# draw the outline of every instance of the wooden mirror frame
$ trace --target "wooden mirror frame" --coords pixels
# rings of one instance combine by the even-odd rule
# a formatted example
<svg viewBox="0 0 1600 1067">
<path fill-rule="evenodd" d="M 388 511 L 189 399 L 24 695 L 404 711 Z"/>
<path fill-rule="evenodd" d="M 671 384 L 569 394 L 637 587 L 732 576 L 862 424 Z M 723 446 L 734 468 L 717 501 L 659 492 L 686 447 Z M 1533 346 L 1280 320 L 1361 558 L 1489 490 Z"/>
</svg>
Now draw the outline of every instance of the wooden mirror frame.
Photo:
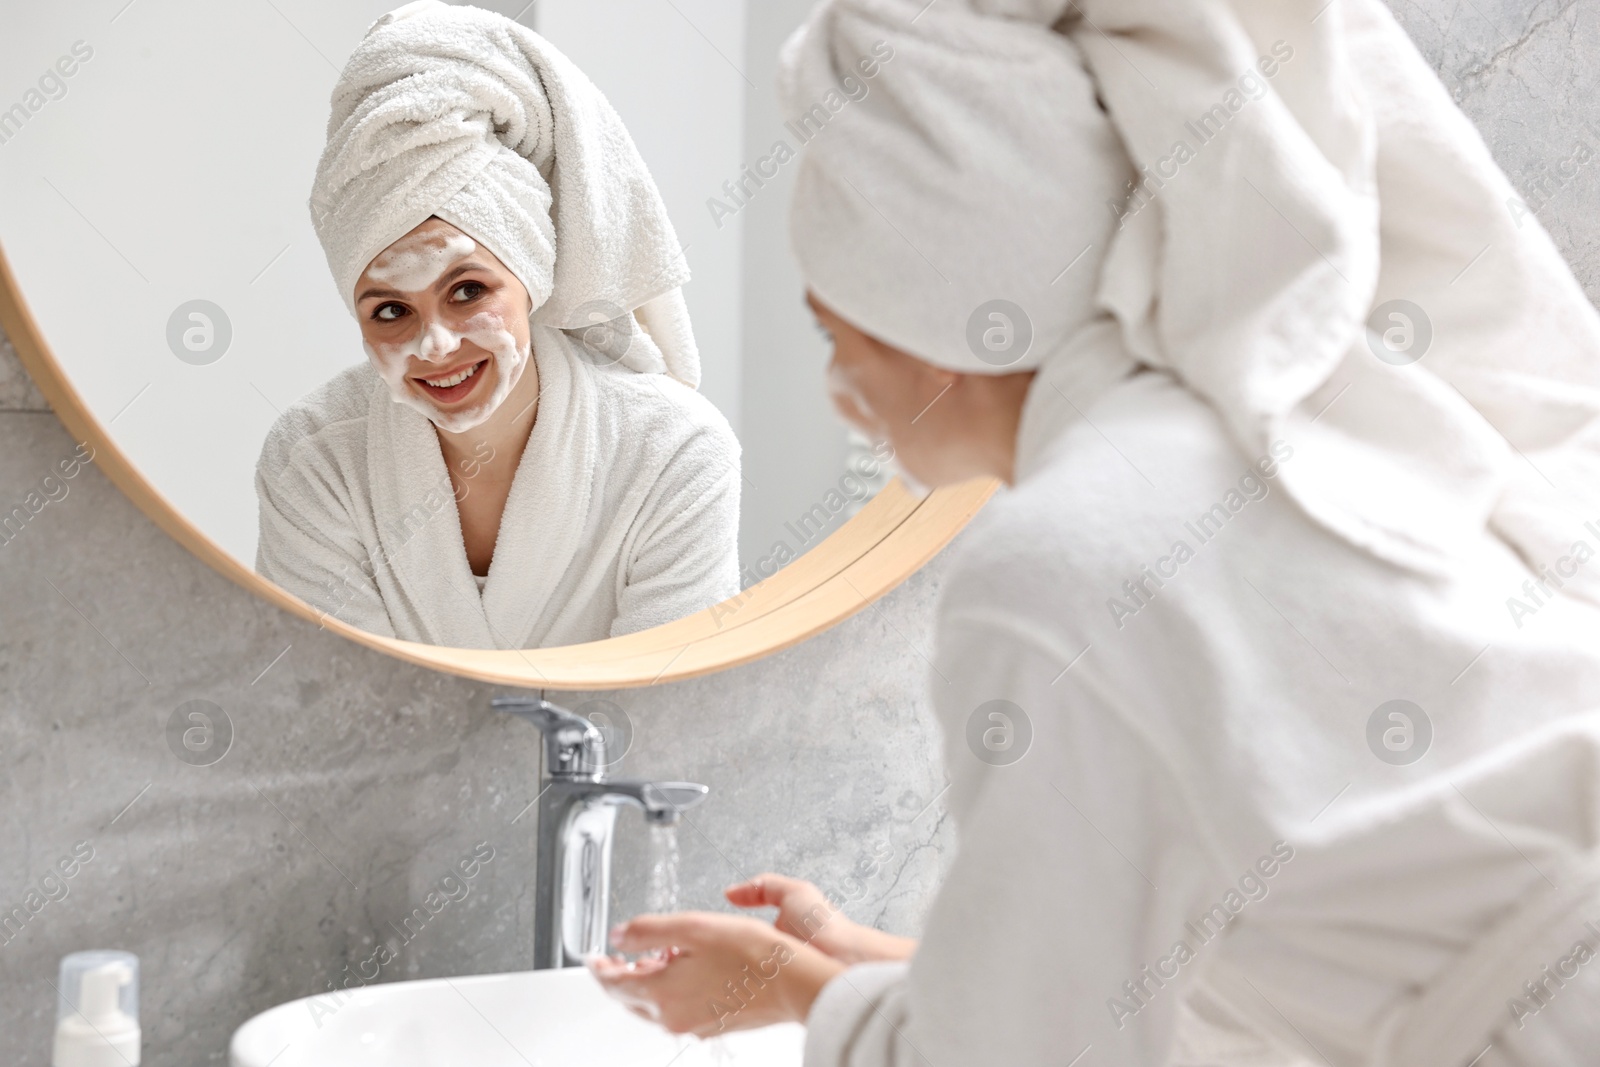
<svg viewBox="0 0 1600 1067">
<path fill-rule="evenodd" d="M 937 490 L 919 501 L 896 479 L 828 537 L 779 571 L 731 599 L 680 620 L 640 632 L 584 644 L 521 650 L 481 650 L 429 645 L 377 636 L 330 617 L 265 579 L 228 553 L 178 511 L 149 481 L 117 445 L 67 377 L 29 309 L 4 252 L 0 248 L 0 322 L 35 383 L 67 430 L 94 448 L 94 464 L 158 526 L 217 572 L 283 609 L 361 644 L 414 664 L 498 685 L 552 690 L 604 690 L 637 687 L 692 678 L 744 664 L 799 643 L 867 607 L 919 569 L 962 530 L 999 484 L 986 479 Z"/>
</svg>

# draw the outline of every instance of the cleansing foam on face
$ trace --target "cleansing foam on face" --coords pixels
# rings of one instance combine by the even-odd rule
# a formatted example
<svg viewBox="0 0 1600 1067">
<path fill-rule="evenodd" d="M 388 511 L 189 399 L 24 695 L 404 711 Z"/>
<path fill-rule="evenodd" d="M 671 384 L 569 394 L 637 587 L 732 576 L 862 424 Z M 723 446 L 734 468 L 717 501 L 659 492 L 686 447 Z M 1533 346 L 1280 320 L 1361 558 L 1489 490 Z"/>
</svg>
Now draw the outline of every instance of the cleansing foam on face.
<svg viewBox="0 0 1600 1067">
<path fill-rule="evenodd" d="M 54 1039 L 53 1067 L 137 1067 L 140 1062 L 141 1033 L 138 1021 L 138 958 L 131 953 L 115 951 L 88 951 L 70 954 L 61 960 L 58 987 L 58 1020 Z"/>
<path fill-rule="evenodd" d="M 474 239 L 452 227 L 414 231 L 389 246 L 370 263 L 364 276 L 416 298 L 418 323 L 407 341 L 363 342 L 367 355 L 397 403 L 414 407 L 445 432 L 464 433 L 485 423 L 502 404 L 519 381 L 531 356 L 531 344 L 520 343 L 507 327 L 499 309 L 483 310 L 458 323 L 440 321 L 437 311 L 426 310 L 430 291 L 444 273 L 480 251 Z M 443 411 L 427 395 L 432 387 L 450 388 L 493 366 L 494 385 L 486 394 L 480 386 L 475 403 L 461 410 Z M 437 380 L 418 374 L 417 362 L 448 368 L 466 341 L 487 354 L 488 358 L 471 368 L 459 368 Z"/>
</svg>

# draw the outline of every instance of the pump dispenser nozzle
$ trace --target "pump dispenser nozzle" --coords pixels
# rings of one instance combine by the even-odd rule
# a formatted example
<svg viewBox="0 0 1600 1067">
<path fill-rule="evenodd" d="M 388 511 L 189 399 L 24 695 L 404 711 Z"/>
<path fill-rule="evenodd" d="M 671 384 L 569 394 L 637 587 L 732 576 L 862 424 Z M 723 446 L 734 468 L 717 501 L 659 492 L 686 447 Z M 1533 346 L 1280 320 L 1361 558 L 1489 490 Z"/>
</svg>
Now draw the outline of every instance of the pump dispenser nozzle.
<svg viewBox="0 0 1600 1067">
<path fill-rule="evenodd" d="M 58 1012 L 52 1067 L 136 1067 L 140 1062 L 141 1033 L 138 1022 L 138 958 L 131 953 L 112 951 L 89 951 L 67 955 L 60 964 Z"/>
</svg>

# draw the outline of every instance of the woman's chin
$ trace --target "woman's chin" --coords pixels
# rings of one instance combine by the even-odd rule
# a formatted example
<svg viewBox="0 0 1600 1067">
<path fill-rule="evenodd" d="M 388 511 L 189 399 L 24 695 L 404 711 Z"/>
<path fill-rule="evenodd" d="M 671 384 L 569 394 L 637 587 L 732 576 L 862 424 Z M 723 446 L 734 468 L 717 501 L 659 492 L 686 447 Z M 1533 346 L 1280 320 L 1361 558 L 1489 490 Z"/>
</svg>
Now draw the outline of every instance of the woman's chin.
<svg viewBox="0 0 1600 1067">
<path fill-rule="evenodd" d="M 490 410 L 477 410 L 445 414 L 436 411 L 429 414 L 429 418 L 440 431 L 451 434 L 464 434 L 478 429 L 488 422 L 494 412 Z"/>
<path fill-rule="evenodd" d="M 460 434 L 478 429 L 491 420 L 498 410 L 503 399 L 492 395 L 481 402 L 461 408 L 442 409 L 423 400 L 424 412 L 439 429 L 447 433 Z"/>
</svg>

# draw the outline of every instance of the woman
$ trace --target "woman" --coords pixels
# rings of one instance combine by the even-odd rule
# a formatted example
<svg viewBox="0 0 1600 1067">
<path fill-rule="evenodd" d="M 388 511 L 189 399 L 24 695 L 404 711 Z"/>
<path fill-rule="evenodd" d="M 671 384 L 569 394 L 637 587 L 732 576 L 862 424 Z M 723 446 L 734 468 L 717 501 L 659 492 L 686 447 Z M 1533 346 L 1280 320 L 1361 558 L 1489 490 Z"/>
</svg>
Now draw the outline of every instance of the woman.
<svg viewBox="0 0 1600 1067">
<path fill-rule="evenodd" d="M 667 950 L 664 958 L 593 963 L 607 986 L 643 1015 L 695 1034 L 793 1019 L 808 1022 L 806 1065 L 965 1064 L 1582 1065 L 1600 1042 L 1600 575 L 1589 565 L 1600 542 L 1600 321 L 1540 227 L 1506 208 L 1514 193 L 1465 119 L 1377 0 L 941 0 L 828 0 L 787 47 L 785 89 L 796 111 L 881 38 L 895 49 L 870 98 L 841 112 L 809 147 L 795 189 L 794 238 L 819 319 L 834 336 L 834 396 L 848 419 L 889 438 L 913 477 L 932 486 L 987 474 L 1010 484 L 963 536 L 940 599 L 934 688 L 959 849 L 918 946 L 879 943 L 799 882 L 734 887 L 733 904 L 780 906 L 778 926 L 722 915 L 641 916 L 612 933 L 618 951 Z"/>
<path fill-rule="evenodd" d="M 499 14 L 422 0 L 379 19 L 352 56 L 334 92 L 327 143 L 312 196 L 313 218 L 340 293 L 358 321 L 369 361 L 339 375 L 279 418 L 263 450 L 256 479 L 262 512 L 257 571 L 327 614 L 380 635 L 458 647 L 525 648 L 590 641 L 669 622 L 737 594 L 738 446 L 725 419 L 696 391 L 700 367 L 681 292 L 688 273 L 657 190 L 620 120 L 594 85 L 543 39 Z"/>
</svg>

